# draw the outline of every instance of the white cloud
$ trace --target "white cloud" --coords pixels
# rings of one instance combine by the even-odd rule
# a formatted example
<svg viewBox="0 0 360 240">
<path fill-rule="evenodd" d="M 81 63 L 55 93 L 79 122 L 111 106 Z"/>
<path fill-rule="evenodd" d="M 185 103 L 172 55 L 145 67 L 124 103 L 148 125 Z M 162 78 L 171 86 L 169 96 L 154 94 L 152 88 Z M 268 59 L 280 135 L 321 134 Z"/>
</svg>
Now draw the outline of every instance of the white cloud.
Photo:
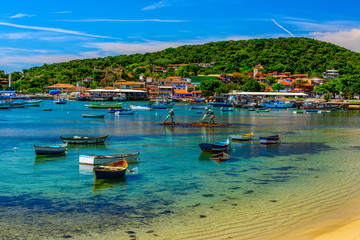
<svg viewBox="0 0 360 240">
<path fill-rule="evenodd" d="M 19 14 L 14 15 L 9 17 L 11 19 L 18 18 L 29 17 L 33 17 L 37 15 L 32 15 L 19 13 Z"/>
<path fill-rule="evenodd" d="M 57 20 L 55 21 L 73 22 L 160 22 L 164 23 L 177 22 L 187 22 L 187 20 L 174 20 L 150 19 L 81 19 L 77 20 L 65 19 L 63 20 Z"/>
<path fill-rule="evenodd" d="M 158 8 L 164 7 L 167 6 L 168 2 L 166 1 L 161 0 L 161 1 L 158 2 L 146 7 L 145 7 L 140 10 L 152 10 Z"/>
<path fill-rule="evenodd" d="M 117 39 L 112 37 L 96 35 L 88 34 L 82 32 L 69 30 L 57 28 L 42 27 L 34 26 L 29 26 L 14 24 L 9 23 L 5 22 L 0 22 L 0 25 L 14 27 L 16 28 L 29 29 L 43 31 L 53 32 L 69 34 L 83 36 L 98 38 L 106 38 Z"/>
<path fill-rule="evenodd" d="M 57 12 L 54 12 L 54 14 L 69 14 L 73 12 L 71 11 L 61 11 Z"/>
<path fill-rule="evenodd" d="M 337 45 L 351 50 L 356 52 L 360 52 L 360 29 L 354 29 L 347 31 L 347 30 L 335 32 L 313 32 L 309 34 L 310 37 L 318 40 L 332 43 Z"/>
<path fill-rule="evenodd" d="M 26 53 L 45 53 L 54 52 L 52 51 L 46 50 L 30 49 L 15 48 L 7 47 L 0 47 L 0 52 L 7 53 L 15 53 L 19 52 Z"/>
</svg>

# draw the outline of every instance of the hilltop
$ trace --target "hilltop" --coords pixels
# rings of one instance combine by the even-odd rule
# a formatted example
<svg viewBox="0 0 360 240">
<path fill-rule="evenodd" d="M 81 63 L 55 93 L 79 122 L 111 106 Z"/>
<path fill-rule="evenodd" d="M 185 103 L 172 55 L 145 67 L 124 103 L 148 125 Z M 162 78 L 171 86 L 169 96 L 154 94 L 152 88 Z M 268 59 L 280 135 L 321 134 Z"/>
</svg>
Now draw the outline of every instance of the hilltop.
<svg viewBox="0 0 360 240">
<path fill-rule="evenodd" d="M 308 74 L 312 76 L 321 76 L 325 70 L 333 68 L 339 70 L 340 75 L 351 75 L 360 72 L 360 54 L 330 43 L 307 38 L 279 38 L 275 39 L 260 39 L 212 42 L 200 45 L 189 45 L 171 48 L 156 52 L 141 54 L 111 56 L 103 58 L 76 60 L 61 63 L 49 64 L 24 70 L 25 75 L 23 79 L 28 80 L 38 77 L 46 79 L 55 78 L 57 82 L 74 83 L 90 76 L 98 84 L 103 86 L 121 77 L 127 80 L 137 80 L 140 73 L 158 78 L 164 78 L 171 74 L 186 77 L 201 74 L 201 75 L 252 71 L 254 65 L 261 64 L 265 67 L 263 73 L 272 72 L 290 72 L 296 74 Z M 188 66 L 175 70 L 168 68 L 166 73 L 155 73 L 151 70 L 156 66 L 165 68 L 169 64 L 209 63 L 215 62 L 213 67 Z M 20 79 L 21 74 L 14 74 L 13 79 Z M 113 71 L 116 67 L 121 71 Z M 41 85 L 46 85 L 45 80 Z"/>
</svg>

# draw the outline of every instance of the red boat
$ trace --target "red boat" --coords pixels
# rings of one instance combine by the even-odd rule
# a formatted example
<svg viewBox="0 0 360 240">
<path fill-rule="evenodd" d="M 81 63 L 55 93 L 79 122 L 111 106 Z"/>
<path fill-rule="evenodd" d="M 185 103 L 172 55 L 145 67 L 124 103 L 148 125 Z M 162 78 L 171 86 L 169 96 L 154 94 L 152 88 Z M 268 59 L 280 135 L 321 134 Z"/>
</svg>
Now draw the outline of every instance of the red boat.
<svg viewBox="0 0 360 240">
<path fill-rule="evenodd" d="M 306 101 L 305 102 L 303 106 L 304 109 L 330 109 L 333 108 L 329 105 L 326 104 L 328 103 L 322 102 Z"/>
</svg>

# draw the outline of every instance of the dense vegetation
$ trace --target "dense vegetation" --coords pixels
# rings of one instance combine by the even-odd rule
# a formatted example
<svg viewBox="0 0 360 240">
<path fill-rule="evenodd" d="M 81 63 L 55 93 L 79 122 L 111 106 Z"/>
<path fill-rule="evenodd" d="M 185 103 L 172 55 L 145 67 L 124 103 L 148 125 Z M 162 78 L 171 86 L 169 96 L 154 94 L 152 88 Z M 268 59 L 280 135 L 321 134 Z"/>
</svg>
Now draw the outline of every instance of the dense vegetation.
<svg viewBox="0 0 360 240">
<path fill-rule="evenodd" d="M 201 45 L 189 45 L 176 48 L 169 48 L 162 51 L 150 53 L 114 56 L 102 58 L 77 60 L 53 64 L 45 64 L 40 67 L 36 67 L 13 73 L 12 79 L 18 80 L 14 86 L 17 90 L 30 91 L 58 82 L 75 84 L 86 77 L 92 77 L 94 81 L 86 83 L 86 87 L 106 86 L 121 78 L 128 80 L 137 80 L 140 73 L 158 79 L 174 74 L 181 76 L 188 77 L 200 74 L 238 73 L 251 72 L 254 66 L 260 63 L 264 66 L 263 73 L 274 72 L 290 72 L 295 74 L 306 73 L 312 76 L 322 76 L 322 72 L 328 69 L 337 69 L 341 75 L 349 76 L 360 72 L 360 54 L 332 44 L 306 38 L 279 38 L 277 39 L 260 39 L 233 41 L 212 42 Z M 198 63 L 215 62 L 215 66 L 203 68 L 193 65 L 179 67 L 176 72 L 173 68 L 168 68 L 166 73 L 152 73 L 152 67 L 157 66 L 166 67 L 167 64 Z M 123 66 L 120 73 L 114 73 L 111 69 Z M 145 66 L 145 68 L 138 68 L 134 73 L 133 69 L 139 66 Z M 0 77 L 8 77 L 1 70 Z M 99 70 L 94 70 L 94 66 L 98 66 Z"/>
</svg>

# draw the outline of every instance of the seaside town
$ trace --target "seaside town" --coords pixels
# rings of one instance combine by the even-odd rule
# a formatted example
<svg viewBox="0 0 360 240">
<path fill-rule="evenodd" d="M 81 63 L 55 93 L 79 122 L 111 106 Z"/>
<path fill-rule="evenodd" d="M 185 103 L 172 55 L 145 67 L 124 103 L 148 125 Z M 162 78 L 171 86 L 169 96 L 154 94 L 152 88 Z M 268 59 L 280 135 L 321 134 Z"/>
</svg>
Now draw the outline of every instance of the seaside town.
<svg viewBox="0 0 360 240">
<path fill-rule="evenodd" d="M 359 159 L 360 113 L 360 23 L 359 16 L 360 1 L 343 2 L 308 1 L 279 3 L 275 2 L 159 0 L 155 1 L 63 1 L 59 2 L 18 0 L 4 2 L 1 9 L 0 66 L 0 169 L 0 239 L 166 240 L 360 240 L 360 163 Z"/>
</svg>

